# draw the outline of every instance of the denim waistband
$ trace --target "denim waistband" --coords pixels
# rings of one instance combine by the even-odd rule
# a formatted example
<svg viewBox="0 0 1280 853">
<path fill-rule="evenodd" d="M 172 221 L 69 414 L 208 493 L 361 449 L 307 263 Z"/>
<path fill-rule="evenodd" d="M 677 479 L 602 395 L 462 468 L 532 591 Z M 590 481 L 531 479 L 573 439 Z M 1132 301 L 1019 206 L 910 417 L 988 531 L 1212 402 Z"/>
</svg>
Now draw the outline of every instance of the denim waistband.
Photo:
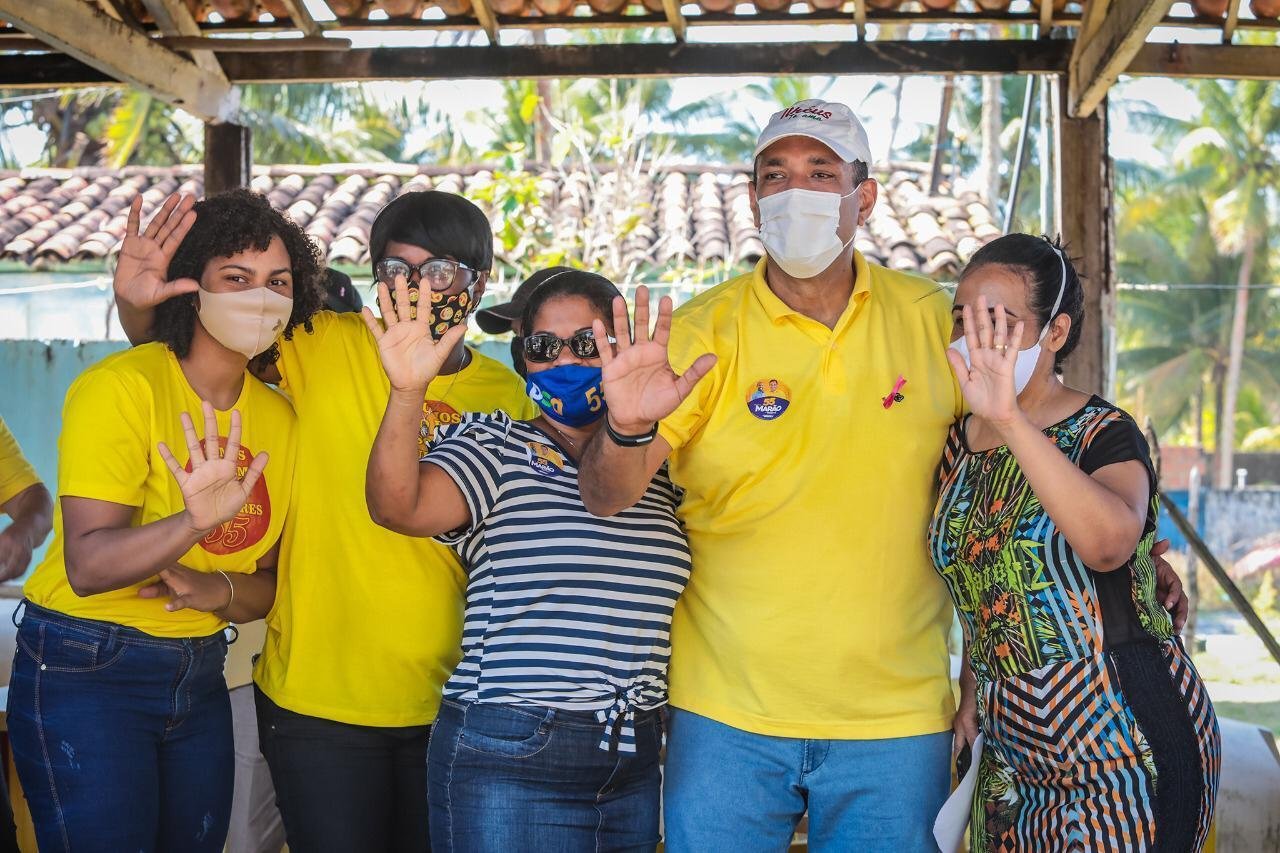
<svg viewBox="0 0 1280 853">
<path fill-rule="evenodd" d="M 155 636 L 134 628 L 116 623 L 78 617 L 41 607 L 24 598 L 14 611 L 12 619 L 15 626 L 21 627 L 28 619 L 58 626 L 107 639 L 112 637 L 123 642 L 156 647 L 188 648 L 228 643 L 224 632 L 220 631 L 210 635 L 196 637 L 174 638 Z"/>
<path fill-rule="evenodd" d="M 441 713 L 449 709 L 461 717 L 469 705 L 486 704 L 541 717 L 552 726 L 556 726 L 601 732 L 609 726 L 608 722 L 600 719 L 600 711 L 592 710 L 572 710 L 534 705 L 524 705 L 509 703 L 476 703 L 444 698 L 441 702 Z M 662 708 L 634 711 L 634 723 L 638 725 L 660 717 Z"/>
</svg>

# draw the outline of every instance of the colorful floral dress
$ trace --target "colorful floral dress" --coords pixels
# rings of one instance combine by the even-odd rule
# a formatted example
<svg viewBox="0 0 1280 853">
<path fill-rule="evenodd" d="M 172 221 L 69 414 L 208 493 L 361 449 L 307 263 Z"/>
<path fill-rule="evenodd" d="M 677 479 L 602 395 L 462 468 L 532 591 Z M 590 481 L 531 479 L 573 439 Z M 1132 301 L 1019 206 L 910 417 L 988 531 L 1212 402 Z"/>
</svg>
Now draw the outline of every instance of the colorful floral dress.
<svg viewBox="0 0 1280 853">
<path fill-rule="evenodd" d="M 1142 433 L 1128 415 L 1095 396 L 1080 410 L 1044 432 L 1086 474 L 1120 461 L 1139 460 L 1150 473 L 1152 493 L 1143 536 L 1128 564 L 1112 572 L 1095 572 L 1081 561 L 1040 504 L 1007 446 L 975 453 L 965 444 L 964 421 L 951 429 L 940 470 L 940 492 L 929 535 L 930 551 L 959 611 L 970 665 L 977 679 L 979 724 L 985 738 L 970 831 L 971 850 L 1028 851 L 1198 850 L 1203 846 L 1211 819 L 1220 767 L 1220 740 L 1213 705 L 1155 593 L 1155 569 L 1151 554 L 1158 513 L 1155 479 Z"/>
</svg>

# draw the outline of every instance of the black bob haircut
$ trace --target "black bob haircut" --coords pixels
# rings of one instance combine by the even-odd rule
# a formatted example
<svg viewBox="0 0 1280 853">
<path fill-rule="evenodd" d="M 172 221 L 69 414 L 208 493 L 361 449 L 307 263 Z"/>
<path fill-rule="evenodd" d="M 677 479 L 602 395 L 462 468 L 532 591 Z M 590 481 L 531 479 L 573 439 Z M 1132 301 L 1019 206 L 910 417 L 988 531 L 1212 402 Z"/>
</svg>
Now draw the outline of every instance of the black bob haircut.
<svg viewBox="0 0 1280 853">
<path fill-rule="evenodd" d="M 1060 239 L 1051 240 L 1046 236 L 1038 237 L 1023 233 L 1013 233 L 1002 236 L 982 247 L 973 255 L 962 274 L 961 279 L 986 265 L 1000 265 L 1015 271 L 1024 279 L 1028 288 L 1028 306 L 1039 322 L 1034 332 L 1038 333 L 1059 315 L 1067 314 L 1072 324 L 1064 345 L 1055 355 L 1055 371 L 1061 373 L 1064 362 L 1078 344 L 1084 320 L 1083 288 L 1078 274 Z M 1049 316 L 1061 286 L 1063 294 L 1057 312 Z"/>
<path fill-rule="evenodd" d="M 541 308 L 552 300 L 567 297 L 579 297 L 587 300 L 603 322 L 607 330 L 613 333 L 613 300 L 622 295 L 617 287 L 604 276 L 583 270 L 566 269 L 547 277 L 531 294 L 522 313 L 522 328 L 526 336 L 535 332 L 533 322 Z"/>
<path fill-rule="evenodd" d="M 243 189 L 233 189 L 195 203 L 196 221 L 174 254 L 167 272 L 168 279 L 190 278 L 200 282 L 208 262 L 216 258 L 228 257 L 247 250 L 265 251 L 275 236 L 280 238 L 289 256 L 293 283 L 293 308 L 283 335 L 288 340 L 299 324 L 310 332 L 310 318 L 322 306 L 324 298 L 322 282 L 324 268 L 318 248 L 295 222 L 274 208 L 263 195 Z M 197 316 L 197 294 L 189 293 L 173 297 L 157 307 L 151 332 L 154 340 L 165 343 L 180 359 L 189 354 Z M 254 359 L 270 365 L 279 358 L 278 346 L 274 345 Z"/>
<path fill-rule="evenodd" d="M 451 258 L 479 271 L 490 271 L 493 264 L 493 235 L 489 221 L 477 206 L 460 195 L 439 191 L 429 190 L 404 193 L 387 204 L 378 213 L 371 227 L 369 245 L 370 259 L 376 280 L 376 264 L 386 256 L 386 246 L 390 242 L 406 243 L 426 250 L 436 257 Z"/>
</svg>

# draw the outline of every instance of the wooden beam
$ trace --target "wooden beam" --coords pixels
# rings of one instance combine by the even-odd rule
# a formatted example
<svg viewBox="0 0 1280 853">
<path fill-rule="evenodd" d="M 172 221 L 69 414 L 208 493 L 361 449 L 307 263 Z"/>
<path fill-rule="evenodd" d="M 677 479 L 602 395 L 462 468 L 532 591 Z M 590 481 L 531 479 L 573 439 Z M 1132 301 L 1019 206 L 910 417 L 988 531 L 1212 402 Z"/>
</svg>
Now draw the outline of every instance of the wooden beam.
<svg viewBox="0 0 1280 853">
<path fill-rule="evenodd" d="M 1087 0 L 1084 9 L 1076 39 L 1078 42 L 1087 41 L 1093 37 L 1105 19 L 1107 11 L 1110 5 L 1110 0 Z"/>
<path fill-rule="evenodd" d="M 1056 217 L 1061 234 L 1084 285 L 1084 320 L 1078 345 L 1065 365 L 1065 379 L 1072 387 L 1106 396 L 1112 395 L 1111 350 L 1114 345 L 1114 228 L 1112 202 L 1112 167 L 1108 148 L 1106 99 L 1086 117 L 1074 118 L 1066 115 L 1070 100 L 1068 88 L 1059 77 L 1058 112 L 1056 142 L 1058 155 Z"/>
<path fill-rule="evenodd" d="M 1168 44 L 1148 44 L 1141 49 L 1125 71 L 1126 75 L 1202 79 L 1231 79 L 1280 80 L 1280 47 L 1269 45 L 1184 44 L 1172 43 Z"/>
<path fill-rule="evenodd" d="M 1223 43 L 1230 44 L 1233 40 L 1234 34 L 1238 26 L 1241 0 L 1230 0 L 1227 15 L 1223 27 Z"/>
<path fill-rule="evenodd" d="M 176 105 L 205 120 L 222 121 L 232 117 L 238 103 L 235 91 L 225 77 L 208 72 L 182 56 L 151 42 L 149 38 L 81 0 L 44 0 L 34 3 L 24 0 L 0 0 L 0 16 L 67 55 L 64 59 L 96 70 L 97 74 L 79 75 L 123 82 Z M 19 54 L 3 59 L 18 66 L 47 58 Z M 33 70 L 23 77 L 40 77 L 39 71 Z"/>
<path fill-rule="evenodd" d="M 1089 38 L 1075 42 L 1069 66 L 1068 105 L 1071 118 L 1087 117 L 1095 109 L 1144 44 L 1149 33 L 1164 17 L 1172 5 L 1172 0 L 1112 0 L 1103 21 Z"/>
<path fill-rule="evenodd" d="M 665 26 L 668 21 L 664 13 L 634 13 L 549 15 L 527 16 L 496 15 L 500 28 L 533 31 L 547 29 L 640 29 Z M 868 8 L 868 24 L 959 24 L 971 26 L 992 26 L 1037 25 L 1039 13 L 947 10 L 880 10 Z M 734 12 L 705 12 L 685 18 L 688 27 L 713 26 L 787 26 L 848 25 L 850 13 L 836 9 L 797 13 L 784 10 L 738 14 Z M 483 29 L 478 20 L 441 17 L 428 19 L 345 19 L 323 23 L 324 33 L 363 32 L 407 32 L 470 31 Z M 295 29 L 286 19 L 278 22 L 240 22 L 202 23 L 201 30 L 205 35 L 270 34 L 290 32 Z M 1160 22 L 1160 26 L 1222 32 L 1223 20 L 1169 14 Z M 1280 31 L 1280 19 L 1241 18 L 1236 31 L 1254 31 L 1274 34 Z M 1080 28 L 1084 16 L 1071 11 L 1054 11 L 1051 24 L 1053 28 Z M 11 39 L 24 37 L 19 29 L 0 25 L 0 48 Z M 154 23 L 140 26 L 145 31 L 155 31 Z"/>
<path fill-rule="evenodd" d="M 151 13 L 161 33 L 166 36 L 196 38 L 203 35 L 188 6 L 181 0 L 141 0 Z M 191 56 L 196 65 L 210 74 L 220 77 L 225 80 L 225 76 L 213 53 L 203 50 L 191 51 Z"/>
<path fill-rule="evenodd" d="M 495 51 L 482 47 L 437 47 L 413 50 L 389 48 L 354 49 L 346 53 L 230 54 L 220 57 L 230 77 L 238 82 L 599 77 L 629 77 L 868 74 L 899 75 L 1055 73 L 1064 70 L 1071 42 L 1009 41 L 996 50 L 990 43 L 973 41 L 924 42 L 918 41 L 874 42 L 849 42 L 624 44 L 514 45 Z"/>
<path fill-rule="evenodd" d="M 487 35 L 490 45 L 499 46 L 498 34 L 499 26 L 496 14 L 490 4 L 489 0 L 472 0 L 473 11 L 480 25 Z"/>
<path fill-rule="evenodd" d="M 680 0 L 662 0 L 664 13 L 668 24 L 677 42 L 684 43 L 686 39 L 687 23 L 680 6 Z"/>
<path fill-rule="evenodd" d="M 289 14 L 290 22 L 306 36 L 317 37 L 322 36 L 322 28 L 306 8 L 303 0 L 280 0 Z"/>
<path fill-rule="evenodd" d="M 230 189 L 249 186 L 252 176 L 251 131 L 247 127 L 228 122 L 218 124 L 205 124 L 204 164 L 204 192 L 206 197 Z"/>
<path fill-rule="evenodd" d="M 1041 39 L 1048 38 L 1053 27 L 1054 7 L 1055 5 L 1054 0 L 1039 0 L 1039 21 L 1037 29 L 1037 37 Z"/>
<path fill-rule="evenodd" d="M 213 38 L 177 36 L 159 36 L 149 39 L 154 43 L 174 51 L 214 51 L 218 53 L 249 52 L 274 52 L 328 50 L 339 51 L 350 50 L 352 43 L 350 39 L 335 37 L 230 38 L 219 37 Z M 0 50 L 47 52 L 51 50 L 48 45 L 34 38 L 24 37 L 8 37 L 0 41 Z"/>
<path fill-rule="evenodd" d="M 854 0 L 854 14 L 857 37 L 859 41 L 864 41 L 867 22 L 867 0 Z"/>
<path fill-rule="evenodd" d="M 156 38 L 152 40 L 172 50 L 226 53 L 262 53 L 304 51 L 341 51 L 350 50 L 352 43 L 350 39 L 325 37 L 277 38 L 266 39 L 256 38 L 215 38 L 174 36 Z"/>
<path fill-rule="evenodd" d="M 220 61 L 235 83 L 441 79 L 478 79 L 584 77 L 637 77 L 862 74 L 905 75 L 1060 73 L 1065 70 L 1070 47 L 1069 40 L 1001 42 L 999 46 L 977 41 L 924 42 L 920 41 L 791 43 L 681 44 L 510 45 L 497 52 L 488 47 L 458 47 L 354 49 L 345 53 L 309 52 L 266 54 L 219 54 Z M 70 87 L 110 83 L 112 78 L 69 57 L 54 53 L 0 55 L 0 86 L 11 88 Z"/>
<path fill-rule="evenodd" d="M 132 10 L 124 0 L 100 0 L 100 5 L 105 13 L 119 20 L 134 29 L 141 29 L 142 25 Z"/>
<path fill-rule="evenodd" d="M 618 74 L 629 76 L 848 74 L 1031 74 L 1065 72 L 1072 42 L 1066 40 L 1032 41 L 1020 40 L 995 42 L 897 41 L 859 43 L 559 45 L 538 48 L 510 45 L 498 53 L 486 47 L 353 49 L 347 52 L 299 52 L 295 54 L 224 54 L 220 56 L 232 82 L 297 82 L 311 80 L 446 79 L 499 79 L 524 76 L 588 77 Z M 1251 79 L 1280 81 L 1280 47 L 1267 45 L 1177 44 L 1152 43 L 1141 48 L 1124 73 L 1129 76 L 1201 79 Z M 113 83 L 117 78 L 72 57 L 53 52 L 44 54 L 0 54 L 0 86 L 22 89 L 91 86 Z"/>
</svg>

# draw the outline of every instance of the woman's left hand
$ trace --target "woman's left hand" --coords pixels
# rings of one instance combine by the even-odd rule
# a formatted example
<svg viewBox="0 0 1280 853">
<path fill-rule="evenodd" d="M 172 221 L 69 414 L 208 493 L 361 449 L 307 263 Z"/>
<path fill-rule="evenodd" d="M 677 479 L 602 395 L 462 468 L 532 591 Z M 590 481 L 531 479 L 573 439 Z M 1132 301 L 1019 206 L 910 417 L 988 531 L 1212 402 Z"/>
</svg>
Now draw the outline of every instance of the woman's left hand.
<svg viewBox="0 0 1280 853">
<path fill-rule="evenodd" d="M 947 356 L 957 377 L 964 397 L 974 414 L 997 427 L 1014 422 L 1020 415 L 1014 376 L 1024 325 L 1022 321 L 1018 321 L 1011 332 L 1007 332 L 1007 321 L 1003 304 L 996 305 L 994 311 L 994 329 L 985 296 L 979 296 L 976 309 L 966 304 L 962 310 L 965 339 L 969 351 L 970 363 L 966 365 L 962 355 L 948 347 Z"/>
<path fill-rule="evenodd" d="M 169 598 L 165 608 L 169 612 L 187 609 L 211 613 L 224 609 L 231 603 L 232 593 L 227 578 L 218 572 L 201 572 L 176 564 L 162 570 L 155 581 L 139 589 L 138 594 L 141 598 Z"/>
</svg>

